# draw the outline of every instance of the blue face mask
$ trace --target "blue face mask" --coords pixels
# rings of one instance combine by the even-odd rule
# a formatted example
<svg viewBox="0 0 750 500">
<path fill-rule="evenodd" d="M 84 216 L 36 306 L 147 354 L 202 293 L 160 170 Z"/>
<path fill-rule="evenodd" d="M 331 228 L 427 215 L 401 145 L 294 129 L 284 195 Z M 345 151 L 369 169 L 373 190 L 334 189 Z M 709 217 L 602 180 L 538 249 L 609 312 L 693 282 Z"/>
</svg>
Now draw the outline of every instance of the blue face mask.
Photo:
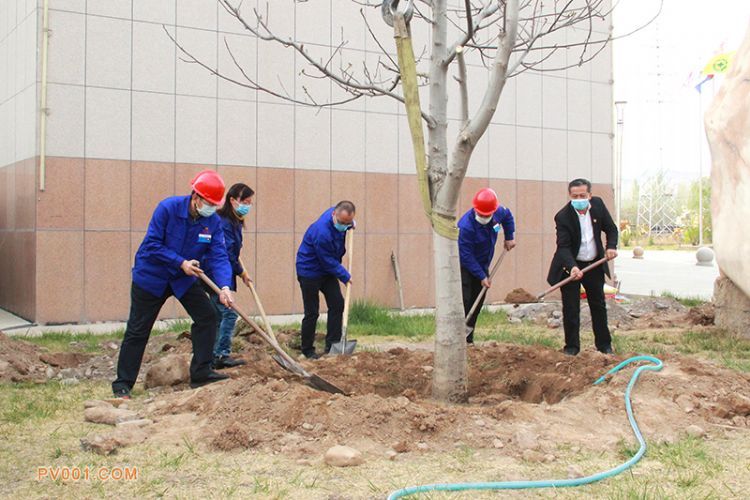
<svg viewBox="0 0 750 500">
<path fill-rule="evenodd" d="M 351 226 L 347 224 L 337 223 L 339 222 L 334 222 L 334 225 L 336 229 L 340 232 L 344 232 L 348 230 Z"/>
<path fill-rule="evenodd" d="M 209 217 L 216 213 L 218 207 L 204 203 L 202 206 L 197 208 L 197 210 L 198 214 L 202 217 Z"/>
<path fill-rule="evenodd" d="M 238 216 L 243 217 L 247 215 L 250 211 L 252 205 L 248 204 L 242 204 L 240 203 L 238 207 L 235 210 L 235 212 Z"/>
<path fill-rule="evenodd" d="M 588 199 L 574 199 L 570 201 L 570 202 L 574 209 L 581 211 L 585 210 L 589 207 L 589 203 L 590 204 Z"/>
</svg>

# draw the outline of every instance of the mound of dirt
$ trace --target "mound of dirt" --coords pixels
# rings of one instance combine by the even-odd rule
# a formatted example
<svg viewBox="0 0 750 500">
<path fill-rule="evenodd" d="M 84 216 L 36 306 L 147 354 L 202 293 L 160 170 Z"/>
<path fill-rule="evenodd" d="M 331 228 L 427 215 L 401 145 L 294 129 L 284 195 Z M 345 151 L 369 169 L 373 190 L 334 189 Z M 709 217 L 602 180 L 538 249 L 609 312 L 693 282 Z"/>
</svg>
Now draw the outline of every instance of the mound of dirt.
<svg viewBox="0 0 750 500">
<path fill-rule="evenodd" d="M 385 352 L 359 352 L 351 356 L 327 357 L 315 362 L 302 362 L 306 368 L 348 391 L 350 396 L 328 394 L 304 385 L 301 380 L 280 369 L 261 348 L 248 344 L 242 356 L 249 364 L 226 372 L 234 379 L 193 391 L 182 391 L 160 394 L 141 411 L 155 423 L 151 440 L 179 440 L 185 434 L 211 448 L 225 450 L 243 449 L 251 446 L 300 458 L 321 457 L 326 449 L 339 443 L 354 447 L 366 454 L 382 455 L 387 449 L 400 453 L 450 449 L 462 445 L 483 448 L 503 449 L 502 453 L 521 454 L 528 449 L 551 453 L 562 443 L 600 450 L 615 448 L 619 439 L 631 439 L 622 396 L 632 370 L 626 370 L 605 385 L 593 386 L 593 381 L 622 359 L 587 350 L 573 358 L 543 347 L 488 343 L 469 351 L 469 404 L 448 406 L 431 400 L 432 353 L 395 348 Z M 639 421 L 646 435 L 666 441 L 678 439 L 690 424 L 712 429 L 710 424 L 749 426 L 746 399 L 731 396 L 735 394 L 750 394 L 750 377 L 690 358 L 666 355 L 664 371 L 644 376 L 639 383 L 635 403 Z M 175 419 L 191 424 L 174 425 Z"/>
<path fill-rule="evenodd" d="M 688 311 L 687 318 L 690 324 L 707 326 L 715 324 L 715 306 L 711 303 L 706 303 L 701 305 L 693 307 Z"/>
<path fill-rule="evenodd" d="M 516 304 L 533 303 L 538 302 L 537 298 L 529 292 L 522 288 L 516 288 L 511 291 L 507 294 L 505 298 L 505 302 L 511 304 Z"/>
<path fill-rule="evenodd" d="M 16 340 L 11 338 L 0 332 L 0 381 L 7 382 L 36 381 L 44 381 L 46 378 L 46 369 L 47 365 L 40 360 L 40 351 L 38 347 L 26 342 Z"/>
</svg>

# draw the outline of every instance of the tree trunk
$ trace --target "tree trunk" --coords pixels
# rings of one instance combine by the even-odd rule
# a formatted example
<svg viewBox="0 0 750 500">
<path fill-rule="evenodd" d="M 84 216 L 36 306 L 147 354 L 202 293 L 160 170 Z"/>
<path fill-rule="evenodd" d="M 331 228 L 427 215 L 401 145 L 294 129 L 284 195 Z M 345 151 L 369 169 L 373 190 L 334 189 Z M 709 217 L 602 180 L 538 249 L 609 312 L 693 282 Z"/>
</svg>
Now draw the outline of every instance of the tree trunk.
<svg viewBox="0 0 750 500">
<path fill-rule="evenodd" d="M 468 384 L 465 329 L 462 301 L 460 268 L 457 242 L 433 232 L 435 283 L 436 317 L 435 352 L 433 378 L 433 398 L 448 402 L 465 402 L 467 398 Z"/>
</svg>

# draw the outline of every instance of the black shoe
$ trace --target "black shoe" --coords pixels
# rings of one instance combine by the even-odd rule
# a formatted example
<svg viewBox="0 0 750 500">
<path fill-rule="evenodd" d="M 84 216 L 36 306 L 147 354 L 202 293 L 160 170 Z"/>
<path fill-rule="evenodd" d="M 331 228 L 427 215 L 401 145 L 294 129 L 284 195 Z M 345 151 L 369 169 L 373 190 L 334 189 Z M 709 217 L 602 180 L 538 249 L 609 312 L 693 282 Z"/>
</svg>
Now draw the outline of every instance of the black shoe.
<svg viewBox="0 0 750 500">
<path fill-rule="evenodd" d="M 571 356 L 575 356 L 579 353 L 579 349 L 573 348 L 569 348 L 567 347 L 563 349 L 564 354 Z"/>
<path fill-rule="evenodd" d="M 604 354 L 614 354 L 614 352 L 611 346 L 603 349 L 599 349 L 599 353 L 600 352 Z"/>
<path fill-rule="evenodd" d="M 228 375 L 222 374 L 212 370 L 205 378 L 198 380 L 191 380 L 190 385 L 191 388 L 197 388 L 209 384 L 229 379 L 230 378 Z"/>
<path fill-rule="evenodd" d="M 126 399 L 131 399 L 130 390 L 126 388 L 120 388 L 113 391 L 113 393 L 115 398 Z"/>
<path fill-rule="evenodd" d="M 220 356 L 214 358 L 213 365 L 214 369 L 232 368 L 233 367 L 245 365 L 246 361 L 239 359 L 235 359 L 228 356 Z"/>
<path fill-rule="evenodd" d="M 316 360 L 320 358 L 321 356 L 315 352 L 313 351 L 314 352 L 307 353 L 303 353 L 304 357 L 310 360 Z"/>
</svg>

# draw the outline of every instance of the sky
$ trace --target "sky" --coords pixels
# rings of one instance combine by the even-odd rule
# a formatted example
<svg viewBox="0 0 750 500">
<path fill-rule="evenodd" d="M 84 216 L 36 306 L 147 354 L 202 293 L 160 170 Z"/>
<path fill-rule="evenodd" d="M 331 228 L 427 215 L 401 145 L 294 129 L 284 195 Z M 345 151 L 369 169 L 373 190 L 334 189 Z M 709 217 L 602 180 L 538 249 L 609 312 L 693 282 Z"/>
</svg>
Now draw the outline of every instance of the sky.
<svg viewBox="0 0 750 500">
<path fill-rule="evenodd" d="M 710 173 L 710 156 L 701 120 L 722 80 L 721 75 L 706 83 L 699 94 L 694 87 L 702 78 L 698 73 L 715 54 L 738 49 L 750 25 L 750 0 L 664 0 L 663 9 L 657 20 L 642 31 L 613 42 L 614 80 L 614 99 L 626 101 L 623 130 L 623 189 L 635 179 L 646 179 L 662 169 L 673 183 L 680 183 L 698 178 L 701 167 L 705 177 Z M 616 37 L 642 25 L 658 11 L 659 0 L 612 0 L 616 4 L 613 22 Z"/>
</svg>

